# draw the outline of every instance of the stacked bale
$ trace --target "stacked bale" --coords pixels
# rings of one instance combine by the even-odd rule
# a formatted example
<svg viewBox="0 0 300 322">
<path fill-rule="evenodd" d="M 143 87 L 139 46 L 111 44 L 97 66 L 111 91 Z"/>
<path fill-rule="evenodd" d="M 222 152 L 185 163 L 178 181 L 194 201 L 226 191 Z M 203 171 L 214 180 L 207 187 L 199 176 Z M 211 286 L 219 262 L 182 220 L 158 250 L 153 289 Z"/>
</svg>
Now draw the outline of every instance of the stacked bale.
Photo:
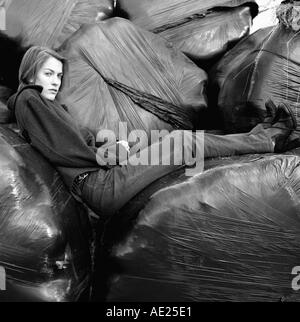
<svg viewBox="0 0 300 322">
<path fill-rule="evenodd" d="M 0 267 L 4 269 L 6 274 L 6 292 L 0 292 L 0 301 L 73 301 L 79 299 L 90 288 L 91 272 L 91 236 L 90 226 L 86 210 L 75 201 L 67 191 L 59 175 L 47 161 L 27 144 L 13 131 L 6 126 L 0 126 L 0 178 Z"/>
<path fill-rule="evenodd" d="M 6 34 L 11 37 L 21 37 L 23 46 L 32 45 L 45 45 L 54 48 L 56 48 L 84 23 L 94 23 L 111 16 L 114 8 L 114 0 L 53 0 L 49 1 L 45 0 L 11 0 L 6 11 Z"/>
<path fill-rule="evenodd" d="M 151 130 L 182 128 L 189 129 L 197 126 L 201 119 L 201 113 L 207 106 L 205 91 L 207 77 L 205 72 L 162 38 L 136 26 L 129 21 L 121 18 L 112 18 L 93 25 L 83 26 L 68 39 L 60 49 L 63 55 L 69 59 L 69 68 L 70 84 L 62 94 L 65 103 L 69 108 L 70 112 L 78 122 L 97 133 L 101 129 L 108 129 L 119 135 L 119 122 L 126 122 L 128 131 L 139 129 L 146 131 L 149 138 Z"/>
<path fill-rule="evenodd" d="M 211 90 L 212 98 L 217 97 L 216 93 L 219 91 L 218 101 L 217 104 L 223 115 L 226 129 L 229 132 L 242 132 L 247 131 L 260 121 L 262 121 L 265 114 L 265 102 L 268 98 L 272 98 L 275 103 L 285 102 L 291 106 L 297 119 L 299 124 L 298 110 L 299 106 L 299 67 L 300 60 L 299 47 L 300 42 L 298 21 L 300 6 L 292 3 L 283 4 L 279 6 L 277 13 L 280 22 L 274 27 L 270 27 L 259 30 L 250 36 L 243 40 L 227 53 L 213 69 L 210 74 Z"/>
<path fill-rule="evenodd" d="M 179 171 L 151 185 L 124 208 L 106 227 L 102 252 L 109 255 L 99 264 L 97 275 L 108 278 L 109 290 L 104 299 L 110 301 L 278 300 L 285 298 L 297 297 L 290 288 L 290 271 L 297 263 L 299 248 L 299 156 L 275 156 L 249 162 L 239 161 L 232 165 L 206 172 L 187 181 Z M 248 33 L 252 19 L 257 13 L 257 6 L 254 1 L 232 0 L 198 1 L 151 1 L 119 0 L 120 7 L 136 25 L 122 18 L 114 18 L 92 24 L 112 14 L 114 1 L 59 1 L 11 0 L 8 10 L 8 26 L 6 35 L 20 37 L 22 46 L 19 59 L 27 45 L 40 44 L 59 49 L 70 61 L 70 83 L 63 95 L 71 113 L 78 122 L 97 133 L 101 128 L 113 130 L 118 137 L 119 122 L 126 122 L 129 130 L 144 129 L 148 135 L 153 129 L 200 128 L 203 114 L 207 106 L 205 89 L 207 80 L 206 73 L 178 51 L 179 49 L 198 62 L 218 57 Z M 65 189 L 58 175 L 45 160 L 7 128 L 1 127 L 0 171 L 2 176 L 0 195 L 0 265 L 6 268 L 11 299 L 24 298 L 38 300 L 77 300 L 90 283 L 91 263 L 89 225 L 87 218 Z M 281 25 L 274 30 L 262 30 L 241 42 L 225 56 L 211 75 L 220 89 L 219 105 L 224 113 L 228 131 L 250 130 L 264 115 L 264 102 L 270 95 L 277 103 L 284 98 L 297 105 L 297 30 L 289 30 L 290 25 L 297 26 L 286 14 L 281 15 Z M 1 105 L 0 116 L 4 123 L 8 121 L 5 106 Z M 129 228 L 127 236 L 122 235 L 116 227 Z M 280 76 L 287 71 L 287 82 L 281 82 Z M 163 185 L 164 189 L 147 199 Z M 279 49 L 283 43 L 293 47 Z M 173 47 L 166 39 L 172 41 L 178 48 Z"/>
<path fill-rule="evenodd" d="M 190 0 L 186 1 L 176 0 L 156 0 L 152 1 L 128 0 L 118 0 L 118 7 L 123 16 L 127 17 L 137 25 L 160 35 L 172 43 L 179 49 L 197 62 L 201 62 L 218 57 L 223 54 L 230 47 L 249 33 L 252 20 L 258 13 L 258 7 L 255 1 L 233 0 L 220 0 L 206 1 Z"/>
<path fill-rule="evenodd" d="M 105 248 L 102 254 L 99 276 L 105 276 L 107 283 L 107 293 L 102 295 L 103 287 L 97 295 L 108 301 L 149 301 L 158 302 L 163 301 L 186 302 L 217 301 L 300 301 L 299 295 L 291 286 L 293 268 L 299 264 L 300 231 L 299 186 L 300 179 L 299 156 L 297 150 L 296 155 L 250 156 L 212 160 L 208 166 L 215 167 L 187 180 L 181 173 L 173 174 L 150 186 L 121 210 L 119 214 L 106 225 L 103 241 Z"/>
</svg>

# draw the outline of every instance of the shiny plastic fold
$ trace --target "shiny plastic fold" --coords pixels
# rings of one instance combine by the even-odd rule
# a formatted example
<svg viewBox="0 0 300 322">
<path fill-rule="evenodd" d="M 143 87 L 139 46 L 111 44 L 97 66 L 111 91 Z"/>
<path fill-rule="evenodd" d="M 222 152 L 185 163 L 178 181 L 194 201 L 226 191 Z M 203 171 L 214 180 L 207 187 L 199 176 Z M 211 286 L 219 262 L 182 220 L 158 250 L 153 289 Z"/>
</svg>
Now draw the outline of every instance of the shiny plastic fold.
<svg viewBox="0 0 300 322">
<path fill-rule="evenodd" d="M 107 301 L 170 301 L 174 302 L 205 301 L 299 301 L 300 297 L 291 287 L 291 270 L 299 264 L 300 230 L 300 214 L 299 210 L 300 190 L 300 179 L 299 156 L 295 155 L 249 156 L 213 160 L 214 168 L 188 179 L 177 174 L 164 178 L 165 184 L 158 189 L 147 188 L 151 194 L 148 202 L 145 191 L 123 210 L 116 219 L 124 222 L 131 220 L 126 232 L 122 234 L 117 229 L 114 220 L 105 230 L 104 244 L 107 250 L 106 264 L 108 287 L 108 291 L 105 297 Z"/>
<path fill-rule="evenodd" d="M 91 272 L 91 232 L 86 210 L 76 202 L 67 191 L 58 174 L 48 162 L 21 139 L 11 130 L 4 126 L 0 126 L 0 133 L 0 267 L 5 271 L 5 290 L 0 292 L 0 301 L 73 301 L 89 293 Z"/>
<path fill-rule="evenodd" d="M 265 115 L 265 101 L 270 98 L 277 104 L 283 102 L 289 104 L 292 108 L 299 124 L 298 110 L 299 106 L 299 72 L 300 56 L 299 47 L 300 41 L 299 32 L 293 29 L 297 24 L 300 7 L 293 4 L 286 5 L 282 4 L 277 11 L 279 18 L 279 22 L 276 26 L 259 30 L 239 43 L 222 58 L 219 63 L 215 66 L 210 74 L 210 92 L 213 101 L 219 89 L 218 106 L 223 115 L 225 126 L 228 132 L 242 132 L 247 131 L 263 119 Z"/>
<path fill-rule="evenodd" d="M 255 1 L 235 0 L 207 0 L 203 1 L 193 0 L 186 1 L 178 0 L 157 0 L 151 1 L 129 0 L 118 0 L 117 7 L 124 17 L 128 18 L 136 24 L 152 32 L 159 34 L 172 43 L 191 58 L 197 61 L 203 61 L 218 57 L 223 54 L 230 47 L 249 33 L 252 20 L 258 13 L 258 6 Z"/>
<path fill-rule="evenodd" d="M 70 60 L 70 85 L 63 91 L 64 102 L 69 108 L 71 114 L 83 125 L 97 133 L 101 129 L 109 129 L 119 136 L 119 122 L 126 122 L 128 132 L 138 129 L 143 130 L 148 134 L 153 130 L 181 128 L 190 129 L 196 126 L 201 117 L 201 111 L 207 107 L 205 89 L 207 77 L 205 72 L 199 68 L 185 56 L 160 37 L 142 29 L 127 20 L 120 18 L 112 18 L 93 25 L 84 26 L 70 37 L 59 50 Z"/>
<path fill-rule="evenodd" d="M 12 37 L 21 37 L 23 45 L 45 45 L 51 47 L 56 48 L 84 23 L 92 23 L 106 18 L 111 16 L 114 8 L 114 0 L 50 0 L 11 0 L 6 11 L 6 22 L 7 20 L 6 33 Z"/>
</svg>

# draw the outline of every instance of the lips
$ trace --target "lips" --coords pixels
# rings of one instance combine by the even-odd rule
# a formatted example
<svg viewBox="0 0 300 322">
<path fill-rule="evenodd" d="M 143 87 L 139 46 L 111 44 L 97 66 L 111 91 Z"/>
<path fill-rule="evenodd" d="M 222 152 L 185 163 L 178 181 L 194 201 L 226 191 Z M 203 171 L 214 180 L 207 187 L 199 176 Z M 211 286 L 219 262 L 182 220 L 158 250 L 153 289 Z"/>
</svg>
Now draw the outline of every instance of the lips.
<svg viewBox="0 0 300 322">
<path fill-rule="evenodd" d="M 55 89 L 49 89 L 49 93 L 50 92 L 54 94 L 57 94 L 57 90 Z"/>
</svg>

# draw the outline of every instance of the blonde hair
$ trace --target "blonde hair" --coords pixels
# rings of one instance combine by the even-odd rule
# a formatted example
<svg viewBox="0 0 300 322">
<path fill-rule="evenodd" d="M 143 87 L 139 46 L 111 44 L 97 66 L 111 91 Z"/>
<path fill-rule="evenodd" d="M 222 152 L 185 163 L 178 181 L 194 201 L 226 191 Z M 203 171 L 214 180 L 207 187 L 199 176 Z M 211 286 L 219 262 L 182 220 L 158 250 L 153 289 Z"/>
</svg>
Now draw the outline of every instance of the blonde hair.
<svg viewBox="0 0 300 322">
<path fill-rule="evenodd" d="M 19 86 L 18 91 L 25 86 L 31 84 L 31 80 L 36 78 L 37 73 L 42 66 L 49 57 L 53 57 L 62 62 L 63 66 L 63 74 L 62 83 L 60 89 L 61 90 L 64 86 L 66 82 L 67 66 L 67 60 L 57 52 L 49 48 L 40 46 L 31 46 L 26 52 L 21 62 L 19 70 Z"/>
</svg>

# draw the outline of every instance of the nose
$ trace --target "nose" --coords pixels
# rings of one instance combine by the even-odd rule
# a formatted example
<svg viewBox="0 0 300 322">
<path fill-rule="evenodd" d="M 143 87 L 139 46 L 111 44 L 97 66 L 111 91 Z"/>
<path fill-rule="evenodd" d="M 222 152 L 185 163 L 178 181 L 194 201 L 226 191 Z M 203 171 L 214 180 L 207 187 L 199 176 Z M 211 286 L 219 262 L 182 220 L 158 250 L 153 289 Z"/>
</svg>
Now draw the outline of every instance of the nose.
<svg viewBox="0 0 300 322">
<path fill-rule="evenodd" d="M 56 75 L 53 75 L 52 80 L 52 85 L 56 87 L 59 87 L 61 83 L 61 79 Z"/>
</svg>

